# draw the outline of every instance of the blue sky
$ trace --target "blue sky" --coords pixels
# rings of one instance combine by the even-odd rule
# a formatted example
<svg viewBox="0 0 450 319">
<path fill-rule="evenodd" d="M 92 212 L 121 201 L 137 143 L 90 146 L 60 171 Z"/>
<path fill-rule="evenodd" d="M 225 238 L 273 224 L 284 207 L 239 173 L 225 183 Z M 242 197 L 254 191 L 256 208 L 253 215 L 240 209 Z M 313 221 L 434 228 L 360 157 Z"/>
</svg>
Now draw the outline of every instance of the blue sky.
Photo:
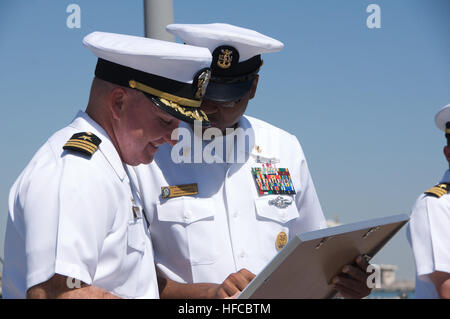
<svg viewBox="0 0 450 319">
<path fill-rule="evenodd" d="M 178 23 L 202 23 L 225 22 L 253 29 L 284 42 L 285 47 L 282 52 L 263 55 L 265 64 L 261 71 L 257 95 L 249 105 L 247 113 L 283 128 L 297 136 L 303 146 L 326 218 L 338 217 L 340 222 L 347 223 L 401 213 L 409 214 L 414 201 L 421 192 L 437 183 L 448 166 L 442 154 L 444 136 L 434 125 L 434 114 L 450 100 L 450 2 L 446 0 L 371 0 L 328 0 L 242 1 L 174 0 L 174 20 Z M 144 29 L 142 1 L 87 1 L 1 0 L 0 5 L 0 78 L 2 121 L 0 128 L 2 140 L 0 199 L 0 256 L 3 256 L 3 243 L 9 188 L 36 151 L 53 132 L 69 123 L 79 109 L 85 109 L 96 59 L 81 43 L 83 37 L 93 31 L 104 31 L 143 36 Z M 399 265 L 397 274 L 400 279 L 412 279 L 414 272 L 413 259 L 403 230 L 376 258 L 374 262 Z M 68 29 L 66 8 L 73 2 L 81 7 L 81 29 Z M 368 29 L 366 8 L 373 2 L 381 7 L 381 29 Z"/>
</svg>

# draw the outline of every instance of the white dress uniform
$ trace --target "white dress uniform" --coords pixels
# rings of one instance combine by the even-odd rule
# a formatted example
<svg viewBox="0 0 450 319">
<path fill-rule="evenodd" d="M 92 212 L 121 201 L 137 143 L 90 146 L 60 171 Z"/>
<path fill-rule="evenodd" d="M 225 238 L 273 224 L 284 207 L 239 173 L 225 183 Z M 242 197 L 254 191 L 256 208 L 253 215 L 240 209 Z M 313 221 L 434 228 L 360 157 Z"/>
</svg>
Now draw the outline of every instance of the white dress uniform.
<svg viewBox="0 0 450 319">
<path fill-rule="evenodd" d="M 409 225 L 408 224 L 407 235 L 413 249 L 416 268 L 416 279 L 415 298 L 440 298 L 436 290 L 434 285 L 429 277 L 430 274 L 436 271 L 450 273 L 450 194 L 446 193 L 439 198 L 431 195 L 423 194 L 418 198 L 413 208 Z M 450 171 L 447 171 L 442 179 L 441 184 L 450 183 Z"/>
<path fill-rule="evenodd" d="M 118 296 L 126 298 L 159 298 L 151 243 L 145 220 L 138 214 L 133 213 L 133 206 L 140 207 L 140 202 L 136 192 L 132 192 L 129 179 L 117 151 L 105 131 L 84 112 L 79 112 L 71 124 L 54 134 L 38 151 L 12 187 L 9 198 L 9 211 L 5 247 L 5 261 L 3 273 L 3 297 L 8 298 L 25 298 L 27 289 L 33 286 L 46 281 L 56 274 L 78 279 L 87 284 L 100 287 Z M 102 139 L 98 149 L 89 160 L 86 155 L 62 149 L 74 133 L 89 132 Z"/>
<path fill-rule="evenodd" d="M 12 187 L 9 199 L 9 215 L 6 233 L 4 270 L 3 277 L 3 293 L 6 298 L 24 298 L 29 288 L 46 281 L 56 274 L 69 277 L 68 288 L 79 288 L 76 280 L 101 288 L 123 298 L 159 298 L 151 241 L 137 189 L 129 179 L 127 169 L 122 162 L 119 154 L 105 130 L 85 113 L 80 112 L 71 124 L 53 135 L 38 151 Z M 136 90 L 145 95 L 155 106 L 181 120 L 191 121 L 204 119 L 204 115 L 199 109 L 210 75 L 211 54 L 208 49 L 158 40 L 112 33 L 94 32 L 83 38 L 83 44 L 98 57 L 95 73 L 97 81 L 106 81 L 114 85 Z"/>
<path fill-rule="evenodd" d="M 448 169 L 439 184 L 429 189 L 418 198 L 413 208 L 407 230 L 407 237 L 413 250 L 416 268 L 416 279 L 415 298 L 425 299 L 432 298 L 439 298 L 439 294 L 429 276 L 436 271 L 450 273 L 450 196 L 448 193 L 450 190 L 450 172 Z M 450 104 L 443 107 L 435 116 L 435 124 L 440 130 L 444 131 L 447 139 L 447 144 L 450 140 Z"/>
<path fill-rule="evenodd" d="M 153 163 L 135 167 L 136 177 L 143 199 L 145 211 L 149 219 L 156 264 L 158 269 L 167 277 L 178 282 L 191 283 L 207 282 L 220 284 L 230 274 L 244 268 L 254 273 L 259 273 L 277 252 L 277 238 L 283 232 L 290 238 L 296 234 L 326 227 L 326 222 L 311 178 L 303 151 L 296 137 L 263 121 L 244 115 L 238 124 L 244 131 L 238 131 L 237 140 L 245 140 L 245 130 L 253 128 L 253 144 L 248 143 L 243 150 L 246 159 L 244 163 L 232 163 L 234 158 L 227 158 L 228 163 L 174 163 L 171 156 L 172 148 L 166 145 L 160 147 Z M 281 195 L 286 200 L 293 202 L 284 208 L 269 202 L 279 195 L 259 195 L 251 171 L 252 167 L 262 167 L 257 158 L 262 159 L 279 159 L 278 167 L 289 169 L 295 189 L 296 195 Z M 161 187 L 197 183 L 198 195 L 184 196 L 165 199 L 161 197 Z M 234 146 L 235 160 L 241 149 L 238 144 L 224 138 L 227 150 Z M 206 141 L 202 148 L 210 150 Z M 180 127 L 192 129 L 181 122 Z M 192 159 L 196 150 L 191 150 Z"/>
</svg>

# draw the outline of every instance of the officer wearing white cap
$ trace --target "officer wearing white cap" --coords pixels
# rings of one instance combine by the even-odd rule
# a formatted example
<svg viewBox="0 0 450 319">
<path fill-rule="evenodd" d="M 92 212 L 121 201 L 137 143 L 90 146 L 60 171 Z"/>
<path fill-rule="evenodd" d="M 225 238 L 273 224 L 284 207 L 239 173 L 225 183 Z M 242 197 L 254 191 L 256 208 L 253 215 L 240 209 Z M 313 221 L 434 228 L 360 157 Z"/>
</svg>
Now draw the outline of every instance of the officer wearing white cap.
<svg viewBox="0 0 450 319">
<path fill-rule="evenodd" d="M 430 298 L 450 298 L 450 193 L 450 170 L 447 170 L 439 183 L 435 186 L 425 191 L 417 200 L 413 208 L 407 231 L 408 239 L 412 247 L 414 254 L 416 269 L 416 277 L 415 298 L 427 299 Z M 446 159 L 450 164 L 450 104 L 441 109 L 435 116 L 435 123 L 439 129 L 445 132 L 447 143 L 443 150 Z"/>
<path fill-rule="evenodd" d="M 173 145 L 171 131 L 178 126 L 179 121 L 207 120 L 199 107 L 208 82 L 211 54 L 207 49 L 132 36 L 108 33 L 94 32 L 85 37 L 83 42 L 98 58 L 95 74 L 86 111 L 80 111 L 69 125 L 55 133 L 37 152 L 12 187 L 9 198 L 9 213 L 6 234 L 3 280 L 3 298 L 159 298 L 151 241 L 139 194 L 128 176 L 126 165 L 150 164 L 159 146 L 167 142 Z"/>
<path fill-rule="evenodd" d="M 241 291 L 248 283 L 283 247 L 289 239 L 297 234 L 326 227 L 326 222 L 311 178 L 303 151 L 296 137 L 263 121 L 243 115 L 250 99 L 254 97 L 258 81 L 258 72 L 263 64 L 261 54 L 279 51 L 284 47 L 281 42 L 252 30 L 225 24 L 170 24 L 166 29 L 188 44 L 207 47 L 213 55 L 211 80 L 201 107 L 216 130 L 214 140 L 200 142 L 201 152 L 211 149 L 211 145 L 224 145 L 224 150 L 214 163 L 204 160 L 200 163 L 177 163 L 172 155 L 179 150 L 166 145 L 162 148 L 151 165 L 135 167 L 138 183 L 143 195 L 145 210 L 149 217 L 156 264 L 160 274 L 160 292 L 162 297 L 184 298 L 189 297 L 229 297 Z M 362 260 L 358 264 L 347 266 L 347 276 L 340 276 L 336 287 L 345 297 L 360 297 L 368 295 L 370 291 L 366 284 L 366 261 Z M 190 159 L 196 155 L 195 141 L 194 147 L 182 149 Z M 247 146 L 243 152 L 237 148 L 241 141 Z M 180 128 L 192 131 L 191 126 L 181 123 Z M 217 131 L 229 134 L 224 137 L 217 136 Z M 244 155 L 242 163 L 237 160 L 238 155 Z"/>
</svg>

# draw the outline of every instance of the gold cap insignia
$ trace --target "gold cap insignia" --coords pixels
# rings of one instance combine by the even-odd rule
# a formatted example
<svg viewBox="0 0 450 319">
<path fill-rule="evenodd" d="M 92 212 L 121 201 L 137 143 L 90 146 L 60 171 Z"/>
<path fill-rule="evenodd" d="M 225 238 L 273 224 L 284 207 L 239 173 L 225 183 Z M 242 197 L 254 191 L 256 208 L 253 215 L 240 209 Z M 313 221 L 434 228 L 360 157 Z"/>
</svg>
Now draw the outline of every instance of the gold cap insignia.
<svg viewBox="0 0 450 319">
<path fill-rule="evenodd" d="M 220 68 L 224 69 L 228 69 L 231 65 L 231 63 L 233 59 L 233 51 L 230 49 L 222 49 L 220 55 L 219 53 L 217 64 Z"/>
<path fill-rule="evenodd" d="M 211 77 L 211 72 L 209 69 L 202 72 L 201 73 L 198 77 L 197 80 L 197 90 L 195 94 L 195 97 L 198 99 L 202 99 L 204 96 Z"/>
</svg>

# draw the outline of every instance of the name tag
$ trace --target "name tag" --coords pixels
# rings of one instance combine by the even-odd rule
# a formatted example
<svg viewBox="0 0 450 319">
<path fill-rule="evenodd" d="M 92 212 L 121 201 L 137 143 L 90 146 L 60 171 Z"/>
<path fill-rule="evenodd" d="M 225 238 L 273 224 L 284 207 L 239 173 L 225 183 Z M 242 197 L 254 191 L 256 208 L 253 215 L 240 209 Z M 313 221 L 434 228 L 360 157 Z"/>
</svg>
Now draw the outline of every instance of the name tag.
<svg viewBox="0 0 450 319">
<path fill-rule="evenodd" d="M 198 194 L 198 188 L 197 183 L 192 183 L 194 184 L 190 184 L 178 185 L 161 187 L 161 197 L 164 198 L 170 198 L 183 196 L 187 196 L 194 195 Z"/>
</svg>

